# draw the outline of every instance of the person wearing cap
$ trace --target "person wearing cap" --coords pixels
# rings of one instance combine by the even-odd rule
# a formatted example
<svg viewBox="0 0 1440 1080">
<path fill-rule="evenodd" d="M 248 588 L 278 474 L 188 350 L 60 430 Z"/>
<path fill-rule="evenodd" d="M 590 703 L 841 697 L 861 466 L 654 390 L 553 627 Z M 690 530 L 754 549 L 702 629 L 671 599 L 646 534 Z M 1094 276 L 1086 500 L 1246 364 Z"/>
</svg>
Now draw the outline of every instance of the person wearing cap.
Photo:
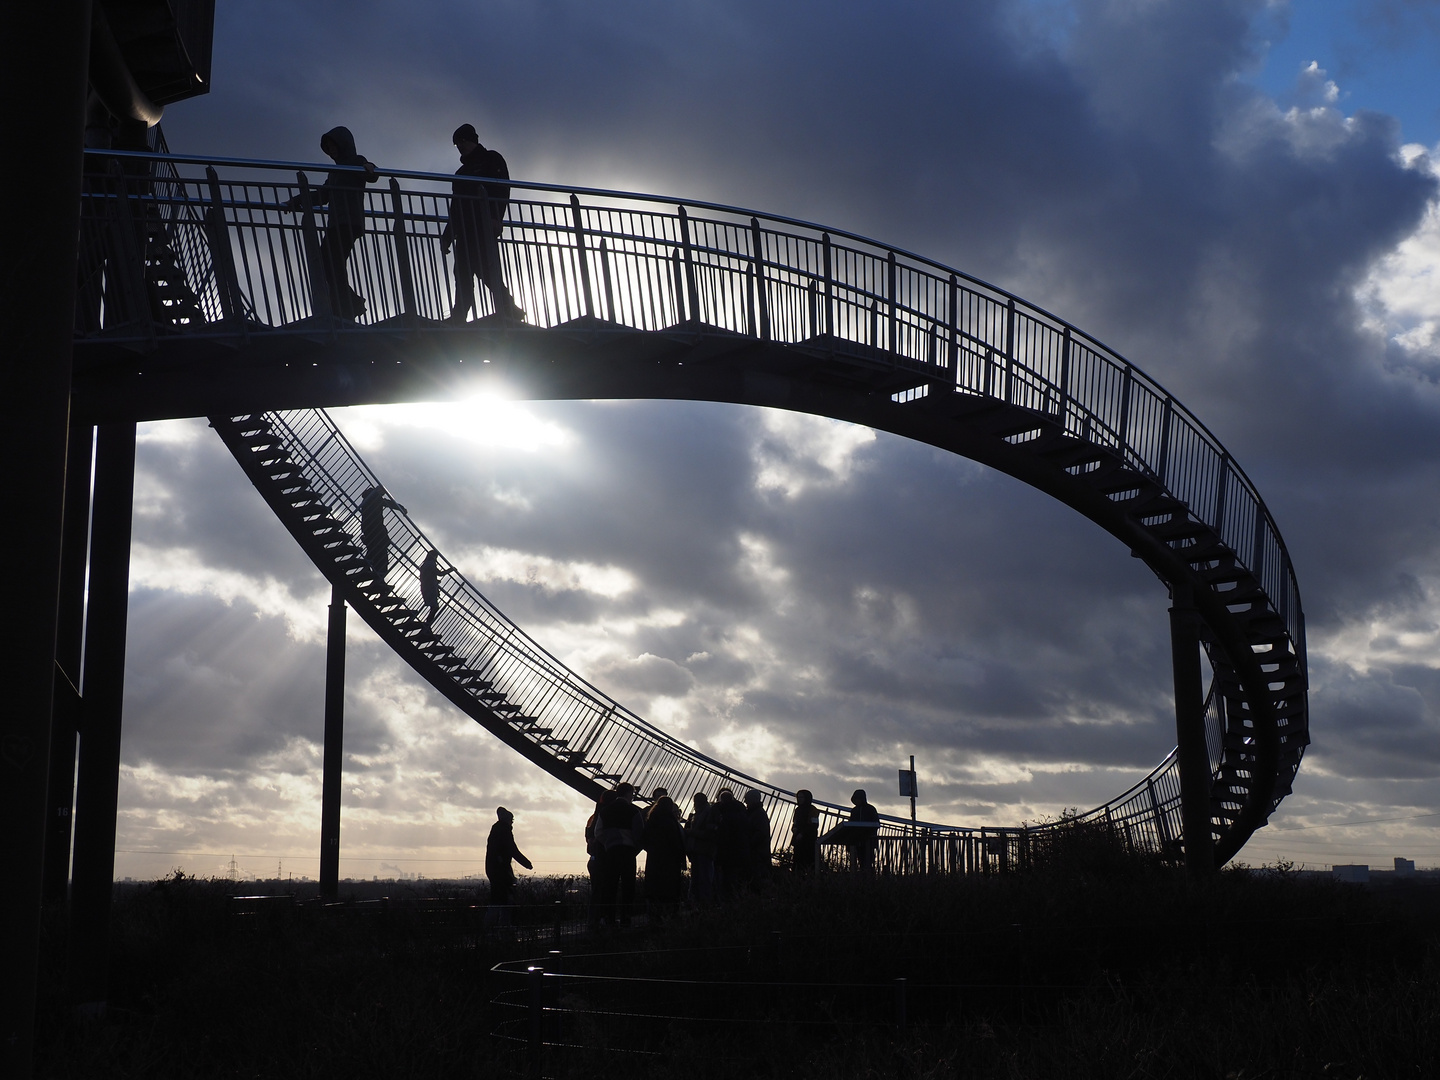
<svg viewBox="0 0 1440 1080">
<path fill-rule="evenodd" d="M 513 832 L 514 814 L 505 808 L 500 806 L 496 811 L 497 821 L 492 826 L 487 839 L 485 866 L 486 876 L 490 884 L 492 907 L 503 907 L 510 903 L 511 892 L 516 880 L 511 860 L 518 861 L 525 869 L 533 869 L 533 864 L 518 848 Z"/>
<path fill-rule="evenodd" d="M 515 302 L 503 279 L 498 240 L 502 231 L 510 193 L 508 167 L 502 155 L 481 145 L 474 125 L 464 124 L 455 130 L 452 139 L 462 161 L 456 176 L 486 179 L 458 179 L 452 182 L 450 217 L 441 235 L 441 251 L 446 254 L 454 246 L 455 305 L 447 321 L 464 324 L 475 305 L 474 279 L 477 275 L 489 290 L 496 312 L 506 319 L 524 322 L 525 315 Z"/>
</svg>

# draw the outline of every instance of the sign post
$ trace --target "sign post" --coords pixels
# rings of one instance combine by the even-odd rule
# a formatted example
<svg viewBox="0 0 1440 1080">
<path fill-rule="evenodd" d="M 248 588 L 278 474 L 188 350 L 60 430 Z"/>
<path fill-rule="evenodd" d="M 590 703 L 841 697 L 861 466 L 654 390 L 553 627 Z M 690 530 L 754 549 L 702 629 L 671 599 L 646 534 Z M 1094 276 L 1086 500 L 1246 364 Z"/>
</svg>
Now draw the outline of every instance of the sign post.
<svg viewBox="0 0 1440 1080">
<path fill-rule="evenodd" d="M 917 835 L 916 814 L 916 805 L 918 793 L 915 766 L 915 758 L 911 754 L 909 770 L 899 770 L 899 795 L 910 797 L 910 813 L 912 829 L 912 835 Z"/>
</svg>

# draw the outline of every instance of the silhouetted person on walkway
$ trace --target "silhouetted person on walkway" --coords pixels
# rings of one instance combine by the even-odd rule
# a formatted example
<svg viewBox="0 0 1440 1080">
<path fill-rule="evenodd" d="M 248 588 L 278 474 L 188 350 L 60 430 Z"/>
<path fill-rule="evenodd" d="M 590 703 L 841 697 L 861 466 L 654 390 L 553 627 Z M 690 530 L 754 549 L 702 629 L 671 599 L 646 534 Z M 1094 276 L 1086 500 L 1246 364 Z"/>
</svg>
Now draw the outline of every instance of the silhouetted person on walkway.
<svg viewBox="0 0 1440 1080">
<path fill-rule="evenodd" d="M 587 821 L 584 833 L 587 852 L 587 869 L 591 885 L 589 920 L 590 925 L 593 929 L 610 918 L 614 891 L 614 878 L 610 872 L 600 831 L 604 827 L 600 816 L 607 805 L 615 798 L 615 791 L 605 791 L 597 802 L 595 810 Z"/>
<path fill-rule="evenodd" d="M 533 863 L 518 849 L 513 832 L 514 815 L 507 809 L 500 806 L 497 810 L 497 820 L 490 830 L 486 847 L 485 872 L 490 884 L 492 907 L 501 908 L 509 905 L 516 879 L 511 860 L 517 861 L 527 869 L 533 869 Z M 508 913 L 501 913 L 501 921 L 508 921 Z"/>
<path fill-rule="evenodd" d="M 659 922 L 677 907 L 683 895 L 683 878 L 685 862 L 685 839 L 675 803 L 667 796 L 660 796 L 646 812 L 641 846 L 646 851 L 645 890 L 647 904 L 655 921 Z"/>
<path fill-rule="evenodd" d="M 448 566 L 442 570 L 439 566 L 439 552 L 432 549 L 427 554 L 421 565 L 420 576 L 421 596 L 427 611 L 421 616 L 428 625 L 438 612 L 440 599 L 439 577 L 457 572 L 454 567 Z"/>
<path fill-rule="evenodd" d="M 715 898 L 715 862 L 719 832 L 719 809 L 711 803 L 703 792 L 696 792 L 693 798 L 693 809 L 684 826 L 686 853 L 689 859 L 691 874 L 691 899 L 698 904 L 706 904 Z"/>
<path fill-rule="evenodd" d="M 801 875 L 811 874 L 815 870 L 818 846 L 819 815 L 811 792 L 805 788 L 796 792 L 797 802 L 792 820 L 791 832 L 793 860 L 792 868 L 795 873 Z"/>
<path fill-rule="evenodd" d="M 366 488 L 362 494 L 360 506 L 362 543 L 365 549 L 366 562 L 373 574 L 377 585 L 384 586 L 389 562 L 389 538 L 383 510 L 388 507 L 403 513 L 407 512 L 404 507 L 390 498 L 382 486 Z"/>
<path fill-rule="evenodd" d="M 498 243 L 502 231 L 510 193 L 508 168 L 502 155 L 481 145 L 475 127 L 465 123 L 453 133 L 453 140 L 462 162 L 456 176 L 486 178 L 490 183 L 470 179 L 453 181 L 449 220 L 441 236 L 442 254 L 454 247 L 455 305 L 447 321 L 464 324 L 475 303 L 474 278 L 478 275 L 489 290 L 497 313 L 507 319 L 524 322 L 525 314 L 515 303 L 504 281 Z"/>
<path fill-rule="evenodd" d="M 746 792 L 744 800 L 746 812 L 746 832 L 749 849 L 749 868 L 752 881 L 757 883 L 767 877 L 771 866 L 771 832 L 768 814 L 764 807 L 762 793 L 756 789 L 751 789 Z"/>
<path fill-rule="evenodd" d="M 613 882 L 614 889 L 603 897 L 607 904 L 613 902 L 616 921 L 623 926 L 630 925 L 634 900 L 636 877 L 636 860 L 640 847 L 645 822 L 642 813 L 632 801 L 634 790 L 630 784 L 622 783 L 616 786 L 614 799 L 601 810 L 598 834 L 605 851 L 607 883 Z"/>
<path fill-rule="evenodd" d="M 719 817 L 716 860 L 717 892 L 723 898 L 734 896 L 750 883 L 752 876 L 752 848 L 750 840 L 751 831 L 745 806 L 735 799 L 730 789 L 721 789 L 717 794 L 717 806 Z"/>
<path fill-rule="evenodd" d="M 351 287 L 348 278 L 348 262 L 354 246 L 365 231 L 365 185 L 379 179 L 376 166 L 357 152 L 353 135 L 347 127 L 338 126 L 323 134 L 320 143 L 321 150 L 339 165 L 356 167 L 364 171 L 343 170 L 331 171 L 321 187 L 311 191 L 312 206 L 329 206 L 327 227 L 320 248 L 321 261 L 326 275 L 333 314 L 352 320 L 366 313 L 366 300 Z M 301 196 L 297 195 L 286 204 L 291 209 L 300 209 L 304 205 Z"/>
<path fill-rule="evenodd" d="M 858 789 L 852 793 L 853 808 L 850 814 L 846 830 L 846 847 L 859 869 L 866 874 L 873 870 L 875 854 L 878 846 L 879 816 L 877 810 L 869 803 L 865 789 Z"/>
</svg>

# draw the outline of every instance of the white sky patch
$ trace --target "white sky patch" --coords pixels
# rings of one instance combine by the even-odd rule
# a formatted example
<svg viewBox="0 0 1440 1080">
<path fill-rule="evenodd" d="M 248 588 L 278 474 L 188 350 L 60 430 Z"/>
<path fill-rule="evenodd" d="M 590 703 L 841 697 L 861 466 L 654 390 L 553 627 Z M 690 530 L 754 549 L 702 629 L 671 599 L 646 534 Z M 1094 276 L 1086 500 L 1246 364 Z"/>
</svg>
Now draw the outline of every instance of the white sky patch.
<svg viewBox="0 0 1440 1080">
<path fill-rule="evenodd" d="M 150 589 L 194 596 L 213 596 L 229 606 L 240 600 L 253 604 L 258 614 L 284 618 L 289 635 L 298 642 L 324 641 L 326 631 L 326 584 L 307 596 L 298 597 L 273 577 L 258 579 L 248 575 L 207 565 L 193 550 L 186 548 L 155 548 L 137 541 L 131 546 L 130 591 Z"/>
<path fill-rule="evenodd" d="M 1367 315 L 1366 326 L 1400 347 L 1416 363 L 1434 371 L 1440 364 L 1440 200 L 1432 201 L 1419 228 L 1376 264 L 1357 292 Z M 1402 148 L 1401 157 L 1408 167 L 1425 171 L 1440 178 L 1440 145 L 1427 152 L 1423 146 L 1409 144 Z"/>
<path fill-rule="evenodd" d="M 454 562 L 468 579 L 475 582 L 510 581 L 560 592 L 567 591 L 584 591 L 612 600 L 631 591 L 637 584 L 635 577 L 624 568 L 577 561 L 564 561 L 533 553 L 485 546 L 477 548 L 460 548 L 452 556 Z"/>
<path fill-rule="evenodd" d="M 1370 618 L 1353 620 L 1326 635 L 1311 634 L 1308 644 L 1311 652 L 1348 667 L 1358 674 L 1369 674 L 1373 665 L 1385 668 L 1401 665 L 1414 665 L 1440 669 L 1440 607 L 1433 600 L 1419 608 L 1396 613 L 1373 613 Z M 1429 598 L 1440 596 L 1440 582 L 1421 582 Z"/>
<path fill-rule="evenodd" d="M 567 450 L 579 441 L 574 433 L 556 422 L 537 417 L 527 405 L 492 394 L 482 394 L 460 402 L 433 403 L 354 407 L 343 411 L 344 430 L 354 445 L 365 452 L 383 448 L 387 428 L 413 428 L 442 434 L 479 446 L 531 452 Z"/>
<path fill-rule="evenodd" d="M 856 465 L 856 452 L 875 441 L 875 431 L 862 426 L 810 415 L 763 408 L 761 412 L 762 436 L 755 444 L 752 454 L 756 469 L 755 484 L 757 490 L 777 493 L 788 499 L 796 498 L 811 486 L 832 487 L 846 483 Z"/>
</svg>

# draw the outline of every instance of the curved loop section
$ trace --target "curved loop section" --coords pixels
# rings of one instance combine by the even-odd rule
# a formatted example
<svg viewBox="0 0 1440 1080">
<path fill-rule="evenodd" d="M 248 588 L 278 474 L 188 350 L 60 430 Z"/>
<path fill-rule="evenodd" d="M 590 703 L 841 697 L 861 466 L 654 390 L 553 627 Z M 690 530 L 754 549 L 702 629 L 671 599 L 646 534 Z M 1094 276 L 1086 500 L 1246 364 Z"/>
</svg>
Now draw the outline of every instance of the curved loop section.
<svg viewBox="0 0 1440 1080">
<path fill-rule="evenodd" d="M 156 158 L 153 184 L 117 193 L 98 184 L 86 200 L 81 256 L 101 268 L 127 258 L 112 243 L 85 254 L 84 238 L 114 236 L 116 222 L 148 222 L 146 274 L 164 260 L 187 291 L 184 318 L 108 319 L 77 342 L 88 366 L 82 373 L 118 397 L 142 385 L 132 349 L 155 351 L 195 387 L 207 376 L 222 389 L 181 401 L 244 397 L 213 345 L 240 350 L 284 400 L 383 400 L 396 389 L 372 373 L 365 392 L 338 389 L 354 368 L 327 384 L 292 363 L 307 345 L 336 358 L 377 342 L 394 342 L 397 366 L 421 351 L 454 365 L 457 352 L 584 354 L 589 370 L 546 389 L 549 397 L 641 393 L 785 405 L 861 421 L 974 456 L 1059 497 L 1119 537 L 1167 583 L 1194 595 L 1215 679 L 1210 708 L 1212 834 L 1221 860 L 1232 855 L 1288 791 L 1308 738 L 1303 611 L 1289 554 L 1254 485 L 1205 426 L 1152 379 L 1082 331 L 1009 293 L 923 258 L 836 230 L 713 204 L 677 204 L 652 196 L 514 182 L 500 247 L 504 280 L 529 319 L 522 327 L 491 313 L 483 296 L 474 323 L 450 324 L 454 265 L 439 241 L 452 209 L 448 176 L 398 172 L 365 196 L 365 231 L 344 269 L 365 310 L 356 320 L 332 318 L 320 237 L 325 222 L 292 164 Z M 648 354 L 669 383 L 604 376 Z M 217 375 L 197 375 L 190 362 L 207 341 Z M 1149 800 L 1149 790 L 1107 804 L 1110 817 Z M 167 366 L 145 362 L 148 389 Z M 579 784 L 593 784 L 597 775 L 576 769 Z"/>
</svg>

